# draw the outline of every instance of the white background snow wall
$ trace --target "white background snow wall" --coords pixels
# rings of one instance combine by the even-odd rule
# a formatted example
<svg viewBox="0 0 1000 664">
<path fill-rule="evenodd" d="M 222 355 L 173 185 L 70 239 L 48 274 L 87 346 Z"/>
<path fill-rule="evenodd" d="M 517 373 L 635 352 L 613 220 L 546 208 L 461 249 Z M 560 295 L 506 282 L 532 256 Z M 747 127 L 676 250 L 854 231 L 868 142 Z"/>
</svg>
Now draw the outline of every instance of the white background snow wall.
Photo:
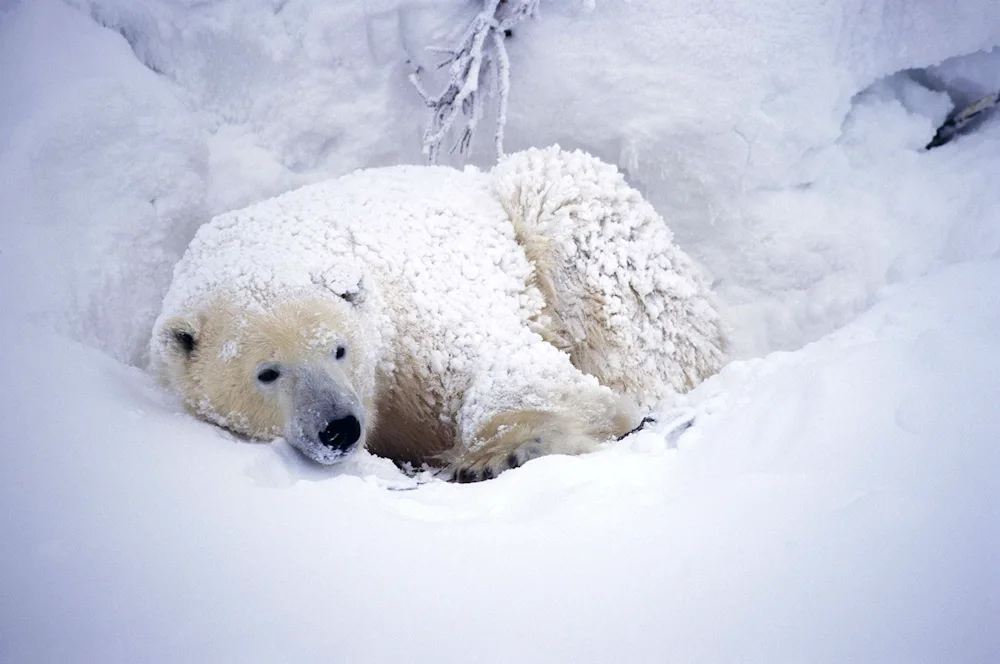
<svg viewBox="0 0 1000 664">
<path fill-rule="evenodd" d="M 790 0 L 593 2 L 553 0 L 542 4 L 542 19 L 520 27 L 509 41 L 512 79 L 507 150 L 556 142 L 585 149 L 620 165 L 674 227 L 680 241 L 713 275 L 728 311 L 739 355 L 799 346 L 853 317 L 870 304 L 884 284 L 912 277 L 936 265 L 996 252 L 992 181 L 946 150 L 926 155 L 919 151 L 951 106 L 943 87 L 969 97 L 996 84 L 995 57 L 984 54 L 916 76 L 901 75 L 859 96 L 860 92 L 884 76 L 990 48 L 1000 42 L 1000 15 L 993 2 L 794 2 Z M 465 1 L 326 3 L 307 0 L 172 2 L 165 0 L 15 0 L 0 11 L 0 196 L 6 221 L 0 229 L 0 293 L 5 311 L 29 314 L 129 362 L 141 362 L 146 335 L 175 261 L 198 224 L 215 214 L 309 182 L 365 166 L 422 161 L 419 140 L 426 113 L 406 79 L 408 58 L 433 66 L 425 45 L 452 43 L 479 5 Z M 474 161 L 489 165 L 491 130 L 485 122 Z M 916 198 L 913 175 L 920 170 L 928 196 Z M 874 179 L 880 180 L 885 196 L 858 191 Z"/>
</svg>

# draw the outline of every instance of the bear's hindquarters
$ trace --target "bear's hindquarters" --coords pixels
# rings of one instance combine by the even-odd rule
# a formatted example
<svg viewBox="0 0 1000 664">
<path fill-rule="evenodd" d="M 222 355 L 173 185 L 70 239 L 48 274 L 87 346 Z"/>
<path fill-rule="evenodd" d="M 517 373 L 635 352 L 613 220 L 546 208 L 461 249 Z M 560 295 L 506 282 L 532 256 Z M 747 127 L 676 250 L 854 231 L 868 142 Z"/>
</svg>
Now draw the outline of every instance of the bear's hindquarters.
<svg viewBox="0 0 1000 664">
<path fill-rule="evenodd" d="M 546 299 L 546 308 L 533 327 L 547 341 L 568 354 L 576 368 L 597 378 L 602 384 L 648 408 L 675 392 L 686 392 L 719 369 L 723 363 L 725 341 L 709 290 L 690 258 L 675 246 L 668 228 L 649 203 L 627 185 L 617 169 L 587 154 L 551 148 L 514 154 L 494 168 L 494 190 L 511 219 L 517 239 L 534 268 L 534 282 Z"/>
</svg>

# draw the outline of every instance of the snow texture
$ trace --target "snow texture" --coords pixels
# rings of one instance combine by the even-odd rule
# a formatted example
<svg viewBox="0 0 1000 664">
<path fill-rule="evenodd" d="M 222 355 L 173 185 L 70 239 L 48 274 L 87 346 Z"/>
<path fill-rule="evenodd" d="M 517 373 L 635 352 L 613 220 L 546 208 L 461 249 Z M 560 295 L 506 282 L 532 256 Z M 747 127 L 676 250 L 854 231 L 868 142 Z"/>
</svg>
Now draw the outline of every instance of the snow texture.
<svg viewBox="0 0 1000 664">
<path fill-rule="evenodd" d="M 8 441 L 0 471 L 0 530 L 0 654 L 7 661 L 397 661 L 466 662 L 470 648 L 454 648 L 448 633 L 492 646 L 476 651 L 480 661 L 639 661 L 982 662 L 995 660 L 1000 648 L 995 625 L 998 612 L 997 453 L 1000 301 L 1000 261 L 957 266 L 898 289 L 847 329 L 801 350 L 733 364 L 693 392 L 655 427 L 586 457 L 544 457 L 483 484 L 460 485 L 403 476 L 387 462 L 363 455 L 333 469 L 307 464 L 287 444 L 241 445 L 221 430 L 186 416 L 147 375 L 75 343 L 3 324 L 0 361 L 9 373 L 27 379 L 0 384 Z M 670 448 L 662 435 L 672 421 L 695 414 L 696 422 Z"/>
<path fill-rule="evenodd" d="M 0 480 L 0 661 L 633 661 L 988 662 L 1000 660 L 1000 561 L 997 437 L 1000 394 L 1000 187 L 1000 120 L 995 116 L 941 148 L 922 150 L 951 110 L 1000 89 L 1000 15 L 993 0 L 906 2 L 898 0 L 670 0 L 547 0 L 541 20 L 525 22 L 506 43 L 512 77 L 505 135 L 507 150 L 559 143 L 616 164 L 674 229 L 678 243 L 711 274 L 739 361 L 660 413 L 658 425 L 585 457 L 544 457 L 480 485 L 455 485 L 401 474 L 383 460 L 361 455 L 331 470 L 307 465 L 284 443 L 249 445 L 193 418 L 138 368 L 173 268 L 198 227 L 214 216 L 362 167 L 420 163 L 426 108 L 407 80 L 413 62 L 424 67 L 428 89 L 440 89 L 426 45 L 456 43 L 482 5 L 464 0 L 378 0 L 362 3 L 285 0 L 11 0 L 0 3 L 0 434 L 5 445 Z M 493 165 L 488 116 L 471 147 L 478 167 Z"/>
<path fill-rule="evenodd" d="M 581 152 L 569 153 L 555 147 L 510 155 L 490 173 L 441 167 L 405 166 L 358 171 L 338 179 L 309 186 L 217 218 L 200 229 L 178 267 L 153 334 L 151 355 L 157 371 L 173 337 L 161 331 L 170 318 L 222 311 L 269 311 L 278 304 L 307 298 L 330 299 L 361 291 L 360 338 L 367 340 L 363 363 L 388 376 L 398 370 L 415 373 L 446 421 L 457 423 L 462 440 L 468 444 L 491 416 L 515 410 L 585 409 L 574 392 L 598 390 L 597 380 L 574 369 L 569 356 L 548 342 L 554 331 L 568 347 L 584 344 L 601 358 L 594 372 L 613 377 L 611 386 L 646 409 L 678 391 L 686 391 L 719 369 L 723 360 L 718 318 L 695 267 L 674 245 L 663 221 L 614 169 Z M 200 399 L 194 405 L 200 414 L 215 422 L 246 422 L 245 413 L 218 413 L 213 403 Z M 538 285 L 542 271 L 559 298 L 550 308 Z M 526 243 L 542 247 L 548 255 L 537 268 L 528 260 Z M 240 338 L 223 345 L 242 346 Z"/>
</svg>

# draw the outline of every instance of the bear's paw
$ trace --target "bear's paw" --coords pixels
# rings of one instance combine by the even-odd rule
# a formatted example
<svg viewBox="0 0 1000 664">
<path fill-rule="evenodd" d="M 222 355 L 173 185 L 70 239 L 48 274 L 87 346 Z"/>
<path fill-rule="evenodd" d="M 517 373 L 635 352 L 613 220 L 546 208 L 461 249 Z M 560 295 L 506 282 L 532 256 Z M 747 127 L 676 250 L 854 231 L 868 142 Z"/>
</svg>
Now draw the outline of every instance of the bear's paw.
<svg viewBox="0 0 1000 664">
<path fill-rule="evenodd" d="M 493 417 L 482 427 L 474 445 L 451 464 L 449 470 L 453 480 L 460 483 L 469 483 L 492 479 L 504 471 L 520 466 L 535 458 L 552 454 L 581 454 L 595 450 L 601 442 L 583 432 L 573 419 L 561 413 L 530 410 L 501 413 Z"/>
</svg>

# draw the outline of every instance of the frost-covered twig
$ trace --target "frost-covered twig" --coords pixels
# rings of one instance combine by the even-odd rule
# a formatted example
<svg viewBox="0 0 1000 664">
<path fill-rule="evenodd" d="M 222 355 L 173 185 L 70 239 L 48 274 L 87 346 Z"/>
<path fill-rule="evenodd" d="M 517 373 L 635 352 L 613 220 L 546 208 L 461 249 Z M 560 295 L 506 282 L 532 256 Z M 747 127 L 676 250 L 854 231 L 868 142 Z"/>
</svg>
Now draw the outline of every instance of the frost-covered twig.
<svg viewBox="0 0 1000 664">
<path fill-rule="evenodd" d="M 467 154 L 483 110 L 483 97 L 492 92 L 497 98 L 496 132 L 495 143 L 498 158 L 503 155 L 503 137 L 509 90 L 509 61 L 503 39 L 513 27 L 529 16 L 536 16 L 540 0 L 484 0 L 483 9 L 470 24 L 455 47 L 446 49 L 434 48 L 429 50 L 444 53 L 448 56 L 439 66 L 449 65 L 449 79 L 445 88 L 439 95 L 433 96 L 427 93 L 419 78 L 422 69 L 418 67 L 408 76 L 424 102 L 431 110 L 430 121 L 423 138 L 423 150 L 432 164 L 437 162 L 442 143 L 461 112 L 467 118 L 461 136 L 452 149 Z"/>
<path fill-rule="evenodd" d="M 928 150 L 948 143 L 976 120 L 982 120 L 986 114 L 995 110 L 1000 104 L 1000 92 L 996 92 L 980 99 L 968 106 L 954 112 L 948 117 L 945 123 L 938 128 L 934 137 L 924 148 Z"/>
</svg>

